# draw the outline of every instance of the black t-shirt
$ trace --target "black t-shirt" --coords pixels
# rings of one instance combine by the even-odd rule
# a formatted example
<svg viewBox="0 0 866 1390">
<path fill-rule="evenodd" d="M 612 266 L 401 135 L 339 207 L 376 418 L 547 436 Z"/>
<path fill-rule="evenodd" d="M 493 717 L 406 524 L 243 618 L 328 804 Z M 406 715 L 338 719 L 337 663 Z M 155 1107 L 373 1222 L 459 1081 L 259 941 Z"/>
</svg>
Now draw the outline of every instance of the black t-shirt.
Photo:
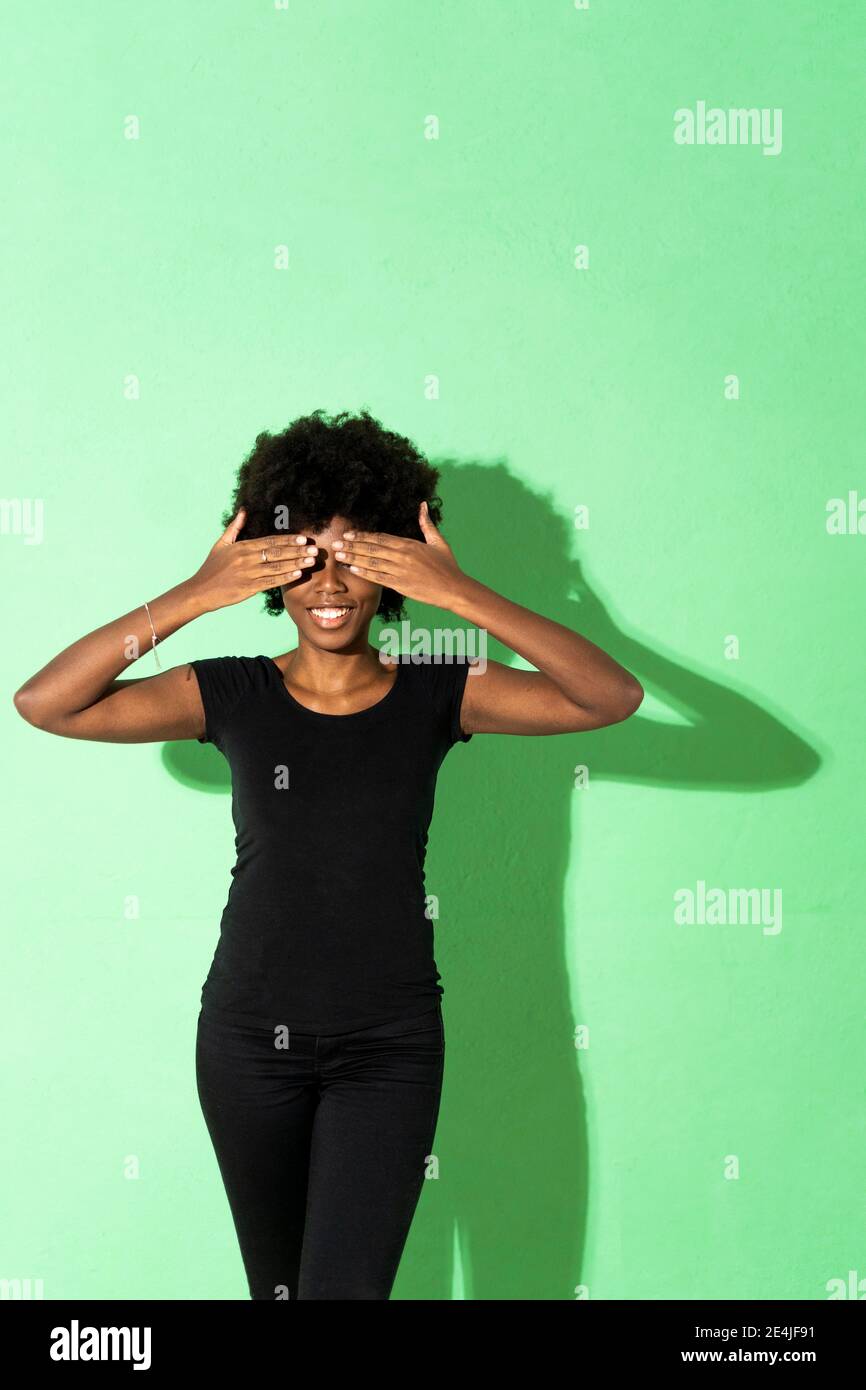
<svg viewBox="0 0 866 1390">
<path fill-rule="evenodd" d="M 226 757 L 231 770 L 236 859 L 215 955 L 201 993 L 203 1005 L 270 1028 L 280 1023 L 303 1032 L 338 1033 L 412 1017 L 435 1007 L 443 991 L 433 955 L 433 925 L 427 913 L 424 862 L 438 769 L 450 747 L 471 737 L 460 729 L 460 707 L 469 667 L 465 662 L 399 663 L 393 685 L 378 703 L 350 715 L 314 712 L 293 699 L 273 658 L 228 656 L 193 661 L 206 717 L 204 741 L 213 743 Z"/>
</svg>

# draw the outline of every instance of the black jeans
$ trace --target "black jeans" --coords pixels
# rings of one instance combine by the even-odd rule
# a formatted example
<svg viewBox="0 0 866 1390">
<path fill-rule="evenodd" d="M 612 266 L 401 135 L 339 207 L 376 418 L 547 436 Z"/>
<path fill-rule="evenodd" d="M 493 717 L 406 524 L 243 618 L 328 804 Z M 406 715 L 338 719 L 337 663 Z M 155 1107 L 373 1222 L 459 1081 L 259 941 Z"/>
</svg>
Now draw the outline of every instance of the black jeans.
<svg viewBox="0 0 866 1390">
<path fill-rule="evenodd" d="M 411 1019 L 333 1036 L 291 1033 L 282 1048 L 277 1032 L 237 1022 L 201 1007 L 196 1037 L 196 1073 L 199 1098 L 228 1198 L 252 1299 L 388 1299 L 421 1191 L 437 1125 L 444 1066 L 444 1029 L 440 1004 L 429 1012 Z"/>
</svg>

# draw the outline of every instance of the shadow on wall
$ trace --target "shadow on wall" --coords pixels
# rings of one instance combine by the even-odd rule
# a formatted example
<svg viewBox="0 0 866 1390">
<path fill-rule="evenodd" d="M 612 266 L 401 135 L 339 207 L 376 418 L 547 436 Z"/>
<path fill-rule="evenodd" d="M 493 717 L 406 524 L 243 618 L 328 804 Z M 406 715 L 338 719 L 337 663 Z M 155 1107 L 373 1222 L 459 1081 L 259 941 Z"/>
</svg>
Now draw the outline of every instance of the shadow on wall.
<svg viewBox="0 0 866 1390">
<path fill-rule="evenodd" d="M 571 852 L 572 768 L 587 763 L 592 781 L 605 778 L 689 789 L 753 792 L 796 786 L 817 773 L 820 756 L 767 708 L 623 633 L 588 584 L 571 552 L 575 533 L 550 502 L 510 475 L 506 468 L 438 460 L 444 505 L 443 530 L 464 570 L 516 601 L 580 632 L 608 651 L 688 724 L 666 724 L 638 715 L 622 724 L 584 734 L 537 738 L 479 736 L 452 751 L 440 774 L 427 868 L 428 891 L 440 900 L 436 936 L 448 1045 L 442 1107 L 435 1143 L 440 1179 L 426 1183 L 394 1291 L 394 1299 L 447 1300 L 455 1296 L 455 1231 L 459 1238 L 458 1297 L 486 1300 L 570 1300 L 581 1279 L 589 1178 L 587 1128 L 566 965 L 564 885 Z M 164 763 L 173 777 L 194 789 L 228 792 L 228 765 L 213 747 L 187 741 L 164 745 Z M 410 603 L 412 626 L 456 626 L 454 616 Z M 274 631 L 274 651 L 286 650 L 294 639 L 282 625 Z M 487 655 L 508 662 L 512 654 L 491 640 Z"/>
</svg>

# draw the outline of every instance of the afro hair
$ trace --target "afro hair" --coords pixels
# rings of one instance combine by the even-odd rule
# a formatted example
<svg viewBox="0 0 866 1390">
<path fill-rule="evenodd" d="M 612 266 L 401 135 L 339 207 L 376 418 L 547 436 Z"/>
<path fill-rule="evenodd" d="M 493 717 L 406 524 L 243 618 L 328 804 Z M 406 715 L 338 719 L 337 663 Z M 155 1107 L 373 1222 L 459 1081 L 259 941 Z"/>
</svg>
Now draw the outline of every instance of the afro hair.
<svg viewBox="0 0 866 1390">
<path fill-rule="evenodd" d="M 375 531 L 424 540 L 417 518 L 421 501 L 427 501 L 431 520 L 438 526 L 441 520 L 441 500 L 435 493 L 439 475 L 406 437 L 387 430 L 363 408 L 356 416 L 344 411 L 329 418 L 321 408 L 295 420 L 277 435 L 265 430 L 257 435 L 254 447 L 239 468 L 231 505 L 221 520 L 225 528 L 241 507 L 247 511 L 241 539 L 253 539 L 275 534 L 279 530 L 313 534 L 325 529 L 334 516 L 346 517 L 358 530 Z M 388 622 L 404 617 L 404 595 L 384 587 L 377 613 Z M 265 591 L 265 611 L 275 616 L 285 613 L 280 587 Z"/>
</svg>

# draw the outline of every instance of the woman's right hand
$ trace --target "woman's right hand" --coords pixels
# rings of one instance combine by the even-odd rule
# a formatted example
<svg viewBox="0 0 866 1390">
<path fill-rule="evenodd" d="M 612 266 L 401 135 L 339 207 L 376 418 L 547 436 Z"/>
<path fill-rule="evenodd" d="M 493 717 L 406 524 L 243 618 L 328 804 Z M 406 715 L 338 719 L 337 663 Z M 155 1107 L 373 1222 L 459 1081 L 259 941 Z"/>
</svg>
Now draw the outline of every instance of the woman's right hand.
<svg viewBox="0 0 866 1390">
<path fill-rule="evenodd" d="M 196 593 L 204 610 L 211 611 L 238 603 L 256 594 L 291 582 L 300 577 L 304 570 L 315 564 L 317 549 L 305 536 L 278 534 L 253 539 L 237 540 L 246 520 L 246 511 L 242 507 L 212 548 L 203 564 L 189 581 L 189 588 Z"/>
</svg>

